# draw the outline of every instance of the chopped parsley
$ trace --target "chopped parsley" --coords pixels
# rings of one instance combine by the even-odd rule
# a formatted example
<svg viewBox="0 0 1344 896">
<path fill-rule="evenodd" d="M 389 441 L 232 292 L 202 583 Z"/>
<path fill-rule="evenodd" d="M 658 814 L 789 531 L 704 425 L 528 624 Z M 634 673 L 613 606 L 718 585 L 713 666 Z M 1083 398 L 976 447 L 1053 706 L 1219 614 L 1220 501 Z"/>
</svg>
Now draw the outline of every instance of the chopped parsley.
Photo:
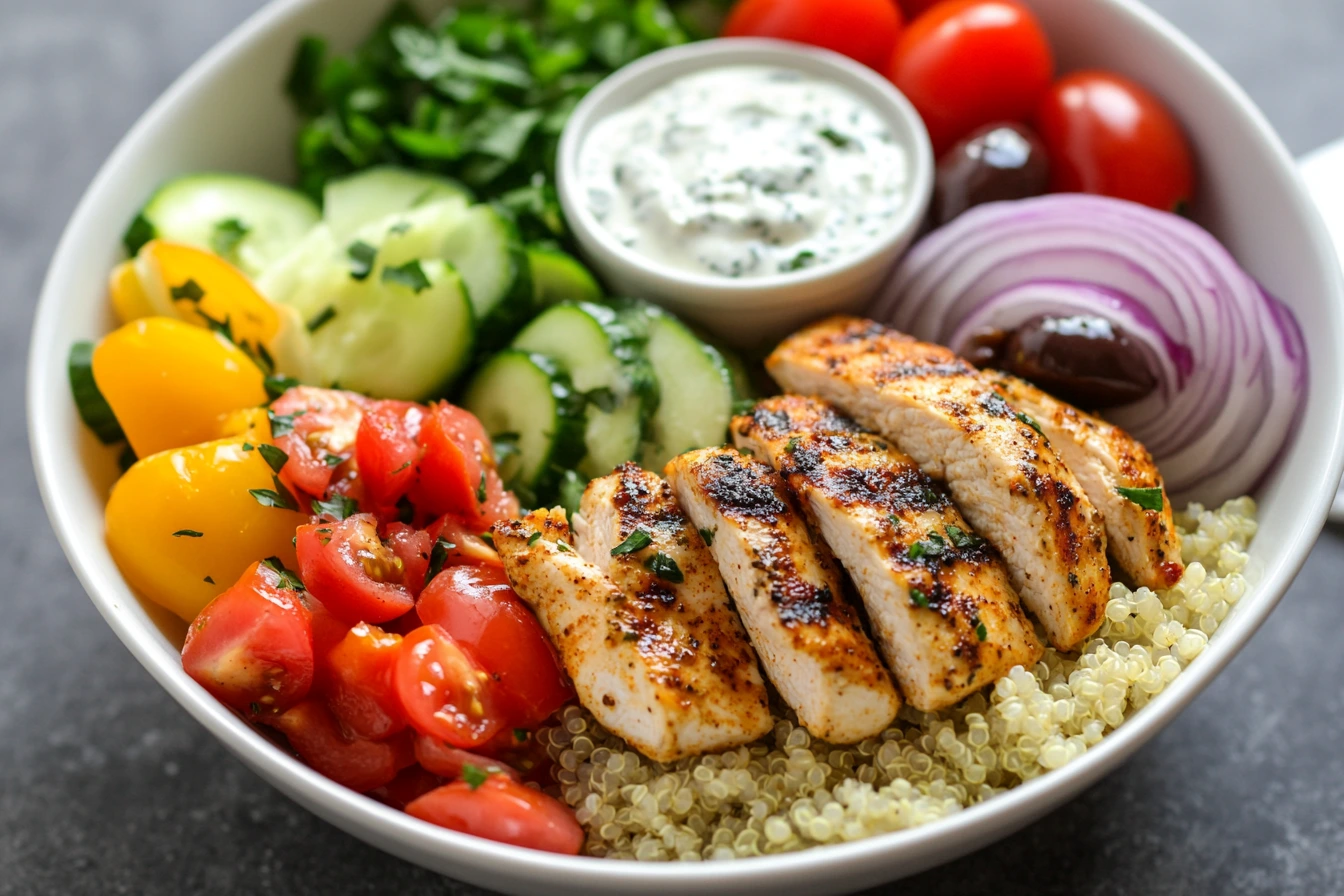
<svg viewBox="0 0 1344 896">
<path fill-rule="evenodd" d="M 263 506 L 295 511 L 299 509 L 295 498 L 276 476 L 272 476 L 274 489 L 250 489 L 249 492 L 256 501 Z"/>
<path fill-rule="evenodd" d="M 1044 436 L 1043 430 L 1036 420 L 1023 412 L 1018 411 L 1013 413 L 1017 420 L 1033 429 L 1039 434 Z"/>
<path fill-rule="evenodd" d="M 419 260 L 412 260 L 402 265 L 393 267 L 385 267 L 381 278 L 382 282 L 399 285 L 410 289 L 417 294 L 430 288 L 431 284 Z"/>
<path fill-rule="evenodd" d="M 205 292 L 194 279 L 189 279 L 178 286 L 174 286 L 170 288 L 170 294 L 173 301 L 186 300 L 192 302 L 198 302 L 205 296 Z"/>
<path fill-rule="evenodd" d="M 252 230 L 237 217 L 220 220 L 213 229 L 210 241 L 212 249 L 219 255 L 225 257 L 233 257 L 239 244 Z"/>
<path fill-rule="evenodd" d="M 455 544 L 441 537 L 436 540 L 431 552 L 425 579 L 426 587 L 432 579 L 442 571 L 448 558 L 449 552 L 455 548 Z"/>
<path fill-rule="evenodd" d="M 335 467 L 343 463 L 345 459 L 338 455 L 330 454 L 326 454 L 324 458 L 324 463 L 330 467 Z"/>
<path fill-rule="evenodd" d="M 513 736 L 516 742 L 522 743 L 527 741 L 530 733 L 526 728 L 513 728 Z"/>
<path fill-rule="evenodd" d="M 784 449 L 786 453 L 791 455 L 795 453 L 798 447 L 800 440 L 798 437 L 794 436 L 789 439 Z"/>
<path fill-rule="evenodd" d="M 918 560 L 924 557 L 934 557 L 942 554 L 946 547 L 946 542 L 941 536 L 934 532 L 930 532 L 926 539 L 918 541 L 911 545 L 907 552 L 907 558 L 911 560 Z"/>
<path fill-rule="evenodd" d="M 172 537 L 180 537 L 199 538 L 203 537 L 203 533 L 199 531 L 190 529 L 182 529 L 174 532 Z"/>
<path fill-rule="evenodd" d="M 494 541 L 492 532 L 488 531 L 484 531 L 478 535 L 480 539 L 492 548 L 494 548 Z"/>
<path fill-rule="evenodd" d="M 619 544 L 611 549 L 610 555 L 614 557 L 633 553 L 648 547 L 652 542 L 652 535 L 641 529 L 636 529 Z"/>
<path fill-rule="evenodd" d="M 398 513 L 397 520 L 404 524 L 409 524 L 414 518 L 415 513 L 414 508 L 407 496 L 403 495 L 397 502 L 396 507 Z"/>
<path fill-rule="evenodd" d="M 473 791 L 477 789 L 489 779 L 489 772 L 471 763 L 465 763 L 462 768 L 462 779 Z"/>
<path fill-rule="evenodd" d="M 284 451 L 276 446 L 271 444 L 259 444 L 255 448 L 275 473 L 279 473 L 289 459 L 288 454 Z"/>
<path fill-rule="evenodd" d="M 360 281 L 366 280 L 372 271 L 377 255 L 377 249 L 368 243 L 361 240 L 350 243 L 347 249 L 347 254 L 350 264 L 350 273 L 353 280 Z"/>
<path fill-rule="evenodd" d="M 333 305 L 328 305 L 316 315 L 306 324 L 307 329 L 311 334 L 317 331 L 323 326 L 331 321 L 337 314 L 336 310 Z"/>
<path fill-rule="evenodd" d="M 558 551 L 566 553 L 572 551 L 568 544 L 564 541 L 559 541 L 554 543 Z"/>
<path fill-rule="evenodd" d="M 528 546 L 534 546 L 541 538 L 543 534 L 539 531 L 535 532 L 528 538 L 527 543 Z"/>
<path fill-rule="evenodd" d="M 295 378 L 281 374 L 271 374 L 264 379 L 263 384 L 268 396 L 273 400 L 277 399 L 290 389 L 299 386 L 300 382 Z"/>
<path fill-rule="evenodd" d="M 296 574 L 286 568 L 283 562 L 278 557 L 272 556 L 267 558 L 262 562 L 267 566 L 279 574 L 279 587 L 289 590 L 298 591 L 306 591 L 306 587 Z"/>
<path fill-rule="evenodd" d="M 478 504 L 484 504 L 487 497 L 487 479 L 484 469 L 481 474 L 480 480 L 475 493 L 476 500 Z"/>
<path fill-rule="evenodd" d="M 815 252 L 811 250 L 802 250 L 795 255 L 790 261 L 781 264 L 780 268 L 782 272 L 791 272 L 801 270 L 810 266 L 815 262 L 817 256 Z"/>
<path fill-rule="evenodd" d="M 903 528 L 903 524 L 899 517 L 893 513 L 892 514 L 888 514 L 887 519 L 892 525 L 894 527 L 899 530 L 899 529 Z"/>
<path fill-rule="evenodd" d="M 818 135 L 829 142 L 834 146 L 838 148 L 844 148 L 855 142 L 852 138 L 828 127 L 818 132 Z"/>
<path fill-rule="evenodd" d="M 684 575 L 673 558 L 661 552 L 657 552 L 644 563 L 645 567 L 657 577 L 669 582 L 676 584 L 684 583 Z"/>
<path fill-rule="evenodd" d="M 216 584 L 215 580 L 210 576 L 204 576 L 203 582 L 212 585 Z"/>
<path fill-rule="evenodd" d="M 138 212 L 123 235 L 123 244 L 129 256 L 135 257 L 145 244 L 156 238 L 156 229 L 151 221 L 142 214 Z"/>
<path fill-rule="evenodd" d="M 926 608 L 930 606 L 930 602 L 926 593 L 920 589 L 911 587 L 909 590 L 911 604 L 922 608 Z"/>
<path fill-rule="evenodd" d="M 408 469 L 412 466 L 412 460 L 408 460 L 392 472 L 392 476 L 398 474 Z M 337 462 L 339 463 L 341 459 L 337 458 Z M 328 455 L 329 458 L 333 456 Z"/>
<path fill-rule="evenodd" d="M 716 528 L 701 528 L 698 530 L 702 539 L 707 546 L 712 546 L 716 533 Z"/>
<path fill-rule="evenodd" d="M 337 521 L 345 519 L 359 512 L 358 502 L 354 499 L 345 495 L 336 494 L 326 500 L 314 499 L 310 504 L 313 515 L 330 517 Z"/>
<path fill-rule="evenodd" d="M 623 635 L 623 640 L 629 642 L 639 640 L 639 634 L 634 631 L 625 631 Z"/>
<path fill-rule="evenodd" d="M 1135 488 L 1117 487 L 1116 490 L 1118 494 L 1145 510 L 1156 511 L 1161 511 L 1164 505 L 1162 487 L 1146 488 Z"/>
<path fill-rule="evenodd" d="M 960 549 L 974 548 L 983 543 L 983 539 L 975 534 L 967 532 L 954 524 L 948 524 L 945 528 L 949 539 L 953 546 Z"/>
<path fill-rule="evenodd" d="M 288 415 L 278 415 L 272 410 L 268 410 L 268 419 L 271 426 L 273 438 L 277 438 L 294 432 L 294 421 L 306 412 L 301 410 Z"/>
<path fill-rule="evenodd" d="M 984 623 L 977 621 L 974 631 L 978 639 L 982 642 L 987 639 L 987 629 Z"/>
</svg>

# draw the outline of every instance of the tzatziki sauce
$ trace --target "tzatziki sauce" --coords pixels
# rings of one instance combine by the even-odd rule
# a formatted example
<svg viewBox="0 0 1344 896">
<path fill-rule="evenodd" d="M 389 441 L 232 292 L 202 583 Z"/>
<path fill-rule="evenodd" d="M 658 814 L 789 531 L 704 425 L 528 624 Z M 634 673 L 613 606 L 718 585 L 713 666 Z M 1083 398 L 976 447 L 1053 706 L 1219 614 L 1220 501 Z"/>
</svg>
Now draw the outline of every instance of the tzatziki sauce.
<svg viewBox="0 0 1344 896">
<path fill-rule="evenodd" d="M 872 106 L 842 85 L 788 68 L 743 65 L 715 68 L 678 78 L 596 124 L 581 145 L 578 166 L 583 201 L 602 227 L 626 247 L 661 265 L 692 274 L 738 279 L 777 276 L 842 261 L 866 251 L 879 241 L 909 200 L 909 154 Z"/>
</svg>

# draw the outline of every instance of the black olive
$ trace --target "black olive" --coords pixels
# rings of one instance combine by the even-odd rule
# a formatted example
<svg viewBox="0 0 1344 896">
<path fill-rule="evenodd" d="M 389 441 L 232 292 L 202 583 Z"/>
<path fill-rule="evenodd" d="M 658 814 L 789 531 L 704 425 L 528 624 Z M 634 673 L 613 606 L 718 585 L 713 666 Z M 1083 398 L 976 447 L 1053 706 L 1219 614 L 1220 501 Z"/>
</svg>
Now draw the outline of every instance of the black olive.
<svg viewBox="0 0 1344 896">
<path fill-rule="evenodd" d="M 980 367 L 997 367 L 1031 382 L 1055 396 L 1086 409 L 1098 409 L 1129 404 L 1150 394 L 1159 384 L 1147 354 L 1124 330 L 1104 318 L 1089 316 L 1056 317 L 1042 316 L 1030 320 L 1009 332 L 997 331 L 978 334 L 966 351 L 967 358 Z"/>
<path fill-rule="evenodd" d="M 1034 132 L 1020 124 L 1000 123 L 981 128 L 948 150 L 938 161 L 933 206 L 934 223 L 942 225 L 974 206 L 988 202 L 1028 198 L 1043 194 L 1049 182 L 1049 168 L 1044 146 Z"/>
</svg>

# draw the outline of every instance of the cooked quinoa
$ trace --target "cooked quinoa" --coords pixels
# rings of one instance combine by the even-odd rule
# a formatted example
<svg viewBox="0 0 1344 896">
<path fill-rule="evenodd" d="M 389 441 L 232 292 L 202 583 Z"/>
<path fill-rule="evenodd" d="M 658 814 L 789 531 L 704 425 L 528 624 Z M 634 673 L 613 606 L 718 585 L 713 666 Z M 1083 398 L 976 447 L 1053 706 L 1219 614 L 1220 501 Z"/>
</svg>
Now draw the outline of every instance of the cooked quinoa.
<svg viewBox="0 0 1344 896">
<path fill-rule="evenodd" d="M 567 707 L 558 726 L 540 732 L 541 739 L 556 762 L 561 795 L 588 831 L 586 849 L 590 855 L 647 860 L 722 859 L 799 850 L 916 826 L 947 816 L 1078 757 L 1175 679 L 1201 652 L 1228 612 L 1247 593 L 1247 547 L 1257 529 L 1254 500 L 1243 496 L 1210 511 L 1195 503 L 1177 516 L 1186 571 L 1180 582 L 1165 592 L 1112 584 L 1103 626 L 1076 656 L 1050 649 L 1031 670 L 1019 666 L 984 691 L 941 713 L 923 713 L 906 707 L 890 729 L 857 745 L 836 747 L 812 738 L 792 717 L 779 717 L 772 736 L 751 746 L 663 765 L 647 759 L 601 727 L 582 707 Z"/>
</svg>

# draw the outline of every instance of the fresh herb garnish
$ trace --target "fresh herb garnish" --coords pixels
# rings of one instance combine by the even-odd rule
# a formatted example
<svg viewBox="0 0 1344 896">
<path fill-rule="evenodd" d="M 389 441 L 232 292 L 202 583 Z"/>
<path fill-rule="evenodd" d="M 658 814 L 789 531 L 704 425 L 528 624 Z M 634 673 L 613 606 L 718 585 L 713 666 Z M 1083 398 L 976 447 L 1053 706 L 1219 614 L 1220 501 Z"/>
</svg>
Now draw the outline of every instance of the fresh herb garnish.
<svg viewBox="0 0 1344 896">
<path fill-rule="evenodd" d="M 639 639 L 639 634 L 634 631 L 625 631 L 623 634 L 623 640 L 627 642 L 635 641 Z"/>
<path fill-rule="evenodd" d="M 984 642 L 987 638 L 987 629 L 984 623 L 977 621 L 974 631 L 979 641 Z"/>
<path fill-rule="evenodd" d="M 326 454 L 323 459 L 325 464 L 329 467 L 334 467 L 338 466 L 344 462 L 346 459 L 338 455 L 330 454 Z"/>
<path fill-rule="evenodd" d="M 328 305 L 308 322 L 306 326 L 307 330 L 311 333 L 315 333 L 322 327 L 334 319 L 337 313 L 334 306 Z"/>
<path fill-rule="evenodd" d="M 212 249 L 219 255 L 226 258 L 233 257 L 241 241 L 251 232 L 251 228 L 236 217 L 221 220 L 215 224 L 210 241 Z"/>
<path fill-rule="evenodd" d="M 277 399 L 290 389 L 299 386 L 300 382 L 295 378 L 281 374 L 271 374 L 264 379 L 263 384 L 268 396 L 273 400 Z"/>
<path fill-rule="evenodd" d="M 123 236 L 123 245 L 130 257 L 136 256 L 145 244 L 156 238 L 156 229 L 152 222 L 141 213 L 138 213 L 129 225 Z"/>
<path fill-rule="evenodd" d="M 1039 434 L 1044 436 L 1043 430 L 1036 420 L 1023 412 L 1018 411 L 1013 413 L 1017 420 L 1033 429 Z"/>
<path fill-rule="evenodd" d="M 398 474 L 410 468 L 413 462 L 408 460 L 391 472 L 392 476 Z M 337 463 L 339 463 L 341 459 L 337 458 Z"/>
<path fill-rule="evenodd" d="M 633 553 L 649 546 L 652 542 L 652 535 L 641 529 L 636 529 L 619 544 L 611 549 L 610 555 L 614 557 Z"/>
<path fill-rule="evenodd" d="M 196 530 L 186 529 L 181 529 L 172 533 L 174 537 L 202 538 L 204 533 Z"/>
<path fill-rule="evenodd" d="M 788 262 L 781 264 L 781 270 L 784 272 L 790 272 L 800 270 L 809 267 L 815 260 L 817 256 L 815 252 L 811 250 L 803 250 L 799 252 Z"/>
<path fill-rule="evenodd" d="M 786 453 L 791 455 L 795 453 L 800 442 L 800 438 L 795 436 L 790 438 L 787 442 L 784 450 Z"/>
<path fill-rule="evenodd" d="M 954 524 L 948 524 L 945 528 L 949 539 L 953 546 L 959 549 L 966 549 L 976 547 L 983 543 L 983 539 L 975 534 L 967 532 Z"/>
<path fill-rule="evenodd" d="M 918 541 L 911 545 L 907 552 L 908 560 L 918 560 L 924 557 L 933 557 L 942 554 L 946 547 L 946 542 L 940 535 L 934 532 L 930 532 L 926 539 Z"/>
<path fill-rule="evenodd" d="M 275 473 L 279 473 L 290 457 L 286 452 L 272 444 L 260 444 L 255 447 L 259 453 Z"/>
<path fill-rule="evenodd" d="M 170 288 L 170 295 L 173 301 L 182 300 L 186 300 L 192 302 L 198 302 L 205 296 L 205 292 L 194 279 L 188 279 L 184 283 Z"/>
<path fill-rule="evenodd" d="M 527 742 L 530 732 L 524 728 L 513 728 L 513 734 L 515 741 L 522 743 Z"/>
<path fill-rule="evenodd" d="M 298 505 L 292 493 L 283 485 L 277 477 L 272 477 L 274 489 L 250 489 L 249 494 L 259 503 L 263 506 L 294 511 L 298 511 Z"/>
<path fill-rule="evenodd" d="M 487 479 L 485 471 L 482 471 L 479 483 L 475 493 L 476 500 L 478 504 L 484 504 L 487 497 Z"/>
<path fill-rule="evenodd" d="M 241 447 L 244 453 L 251 452 L 255 450 L 256 446 L 249 442 L 245 441 Z"/>
<path fill-rule="evenodd" d="M 716 528 L 700 528 L 698 531 L 706 546 L 712 546 L 716 533 Z"/>
<path fill-rule="evenodd" d="M 430 288 L 431 284 L 419 260 L 411 260 L 402 265 L 384 268 L 382 274 L 382 282 L 396 284 L 410 289 L 416 294 Z"/>
<path fill-rule="evenodd" d="M 568 553 L 572 551 L 568 544 L 564 541 L 558 541 L 554 543 L 558 551 L 564 553 Z"/>
<path fill-rule="evenodd" d="M 272 556 L 266 558 L 263 563 L 279 574 L 279 588 L 301 592 L 306 591 L 305 585 L 297 575 L 288 569 L 278 557 Z"/>
<path fill-rule="evenodd" d="M 295 420 L 307 412 L 300 410 L 287 415 L 276 414 L 274 410 L 268 410 L 268 417 L 271 427 L 273 439 L 293 433 Z"/>
<path fill-rule="evenodd" d="M 925 608 L 930 607 L 930 602 L 928 597 L 922 589 L 911 587 L 909 591 L 911 603 L 915 606 Z"/>
<path fill-rule="evenodd" d="M 903 523 L 895 513 L 887 515 L 887 519 L 895 528 L 900 529 L 903 527 Z"/>
<path fill-rule="evenodd" d="M 328 500 L 312 499 L 310 506 L 313 514 L 320 517 L 329 517 L 337 521 L 346 519 L 358 513 L 359 509 L 358 502 L 347 495 L 333 494 Z"/>
<path fill-rule="evenodd" d="M 430 552 L 429 564 L 424 582 L 426 586 L 436 576 L 443 570 L 450 552 L 457 546 L 453 543 L 441 537 L 436 540 Z"/>
<path fill-rule="evenodd" d="M 838 148 L 845 148 L 855 141 L 852 138 L 829 127 L 818 132 L 818 135 L 829 142 L 834 146 Z"/>
<path fill-rule="evenodd" d="M 527 543 L 528 546 L 533 546 L 541 539 L 542 535 L 540 531 L 535 532 L 528 538 Z"/>
<path fill-rule="evenodd" d="M 349 260 L 351 278 L 357 281 L 362 281 L 368 278 L 373 268 L 377 254 L 377 248 L 362 240 L 358 240 L 347 246 L 347 256 Z"/>
<path fill-rule="evenodd" d="M 1145 510 L 1154 511 L 1162 511 L 1164 505 L 1163 498 L 1163 491 L 1161 487 L 1145 488 L 1137 488 L 1117 487 L 1116 490 L 1118 494 Z"/>
<path fill-rule="evenodd" d="M 666 581 L 678 584 L 684 582 L 684 575 L 673 558 L 661 552 L 657 552 L 645 561 L 644 566 L 656 576 Z"/>
<path fill-rule="evenodd" d="M 473 791 L 477 789 L 487 781 L 489 777 L 489 773 L 485 770 L 471 763 L 465 763 L 462 768 L 462 779 L 469 787 Z"/>
<path fill-rule="evenodd" d="M 210 576 L 204 576 L 203 582 L 212 585 L 216 584 L 215 580 Z"/>
</svg>

